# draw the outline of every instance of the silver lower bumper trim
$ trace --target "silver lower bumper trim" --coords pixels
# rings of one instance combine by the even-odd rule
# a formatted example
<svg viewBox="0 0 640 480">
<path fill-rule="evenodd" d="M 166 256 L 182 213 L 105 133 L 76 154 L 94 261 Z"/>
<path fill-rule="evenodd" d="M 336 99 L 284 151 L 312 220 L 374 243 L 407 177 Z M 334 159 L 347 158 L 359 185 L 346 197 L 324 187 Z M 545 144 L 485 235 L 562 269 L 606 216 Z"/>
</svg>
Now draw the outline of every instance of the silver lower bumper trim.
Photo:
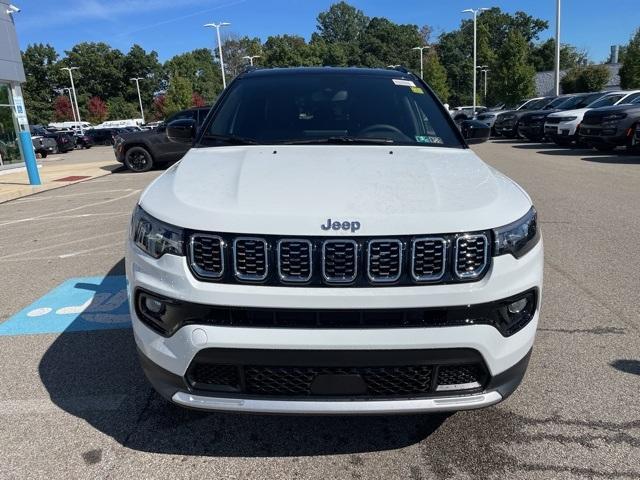
<svg viewBox="0 0 640 480">
<path fill-rule="evenodd" d="M 282 400 L 240 399 L 213 397 L 193 395 L 185 392 L 176 392 L 172 398 L 173 402 L 183 406 L 205 410 L 273 414 L 311 414 L 315 415 L 372 414 L 405 414 L 427 412 L 439 412 L 474 409 L 494 405 L 502 400 L 502 396 L 494 391 L 489 393 L 464 396 L 441 397 L 425 399 L 348 401 L 314 400 Z"/>
</svg>

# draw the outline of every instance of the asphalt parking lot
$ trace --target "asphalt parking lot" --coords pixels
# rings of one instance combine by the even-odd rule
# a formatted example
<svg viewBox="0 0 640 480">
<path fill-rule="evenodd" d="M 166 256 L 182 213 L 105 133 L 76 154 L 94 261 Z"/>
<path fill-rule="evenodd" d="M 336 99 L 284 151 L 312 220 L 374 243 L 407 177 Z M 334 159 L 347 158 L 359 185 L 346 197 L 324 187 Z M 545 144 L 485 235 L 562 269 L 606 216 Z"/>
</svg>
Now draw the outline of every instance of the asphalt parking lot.
<svg viewBox="0 0 640 480">
<path fill-rule="evenodd" d="M 528 373 L 519 390 L 509 400 L 492 408 L 449 415 L 353 418 L 249 416 L 198 413 L 171 406 L 151 391 L 138 365 L 123 298 L 123 250 L 129 215 L 142 189 L 161 172 L 141 174 L 119 173 L 0 205 L 0 478 L 261 478 L 560 479 L 640 479 L 640 455 L 640 250 L 640 158 L 500 140 L 474 147 L 483 159 L 517 181 L 531 194 L 540 216 L 546 250 L 545 287 L 540 327 Z M 71 322 L 59 321 L 59 317 L 76 318 Z"/>
</svg>

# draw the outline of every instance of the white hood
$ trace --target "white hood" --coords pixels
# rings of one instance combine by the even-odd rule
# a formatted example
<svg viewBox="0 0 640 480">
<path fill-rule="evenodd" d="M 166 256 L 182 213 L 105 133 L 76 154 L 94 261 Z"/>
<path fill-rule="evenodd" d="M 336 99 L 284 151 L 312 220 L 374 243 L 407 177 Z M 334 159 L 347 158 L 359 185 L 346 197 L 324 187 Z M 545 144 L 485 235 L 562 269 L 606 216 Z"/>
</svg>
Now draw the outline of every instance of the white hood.
<svg viewBox="0 0 640 480">
<path fill-rule="evenodd" d="M 140 204 L 149 214 L 168 223 L 187 228 L 220 232 L 291 235 L 354 235 L 349 231 L 325 231 L 319 227 L 328 221 L 358 221 L 361 226 L 356 235 L 387 235 L 447 233 L 488 229 L 507 224 L 523 216 L 531 206 L 530 199 L 515 183 L 481 161 L 472 150 L 434 147 L 307 145 L 303 146 L 235 146 L 191 149 L 184 158 L 152 183 L 142 196 Z"/>
</svg>

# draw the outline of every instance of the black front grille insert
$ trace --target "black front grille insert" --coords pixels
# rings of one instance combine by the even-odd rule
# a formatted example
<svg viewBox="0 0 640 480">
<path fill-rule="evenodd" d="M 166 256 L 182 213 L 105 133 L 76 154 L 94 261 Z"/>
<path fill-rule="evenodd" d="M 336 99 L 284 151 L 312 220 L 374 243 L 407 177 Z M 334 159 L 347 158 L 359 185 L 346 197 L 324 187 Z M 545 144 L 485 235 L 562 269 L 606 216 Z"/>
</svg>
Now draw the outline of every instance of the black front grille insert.
<svg viewBox="0 0 640 480">
<path fill-rule="evenodd" d="M 226 283 L 259 283 L 266 286 L 286 285 L 292 287 L 378 287 L 435 283 L 442 284 L 478 281 L 488 270 L 492 254 L 491 231 L 468 234 L 451 234 L 423 236 L 331 238 L 317 237 L 248 236 L 222 233 L 188 233 L 188 264 L 195 277 L 202 281 Z"/>
<path fill-rule="evenodd" d="M 221 237 L 213 235 L 198 234 L 191 237 L 190 246 L 190 264 L 192 268 L 198 276 L 214 279 L 220 278 L 224 272 L 224 254 L 223 249 L 224 245 L 224 241 Z"/>
<path fill-rule="evenodd" d="M 368 245 L 367 270 L 369 280 L 373 282 L 394 282 L 400 279 L 402 262 L 402 243 L 398 240 L 371 240 Z"/>
<path fill-rule="evenodd" d="M 237 350 L 222 364 L 217 357 L 225 357 L 225 349 L 216 352 L 200 351 L 186 372 L 186 379 L 190 386 L 196 390 L 224 393 L 233 393 L 257 397 L 371 397 L 387 398 L 417 396 L 421 397 L 443 394 L 454 391 L 468 393 L 480 391 L 487 383 L 490 375 L 477 352 L 468 350 L 436 350 L 421 356 L 420 351 L 352 352 L 322 352 L 312 351 L 274 352 Z M 254 357 L 260 357 L 261 361 L 253 364 Z M 341 364 L 351 358 L 354 363 Z M 395 356 L 397 360 L 391 360 L 389 356 Z M 282 357 L 290 357 L 289 363 Z"/>
<path fill-rule="evenodd" d="M 546 123 L 553 125 L 558 124 L 560 123 L 561 117 L 549 117 L 546 119 Z"/>
<path fill-rule="evenodd" d="M 277 251 L 279 274 L 281 280 L 287 282 L 308 282 L 312 276 L 312 252 L 313 248 L 312 244 L 309 240 L 299 239 L 287 239 L 278 241 Z"/>
<path fill-rule="evenodd" d="M 419 282 L 428 281 L 436 281 L 441 279 L 445 273 L 447 241 L 443 238 L 439 237 L 432 237 L 430 238 L 420 238 L 413 240 L 411 273 L 414 280 Z"/>
<path fill-rule="evenodd" d="M 322 246 L 322 271 L 325 281 L 332 283 L 352 283 L 357 278 L 358 272 L 358 244 L 353 240 L 326 240 Z"/>
<path fill-rule="evenodd" d="M 256 281 L 262 281 L 267 277 L 268 271 L 268 250 L 267 243 L 264 239 L 249 237 L 240 237 L 235 240 L 233 245 L 234 255 L 234 267 L 236 277 L 241 280 Z"/>
<path fill-rule="evenodd" d="M 478 278 L 483 274 L 488 263 L 488 238 L 484 235 L 466 235 L 457 238 L 456 242 L 455 261 L 455 274 L 460 278 Z"/>
</svg>

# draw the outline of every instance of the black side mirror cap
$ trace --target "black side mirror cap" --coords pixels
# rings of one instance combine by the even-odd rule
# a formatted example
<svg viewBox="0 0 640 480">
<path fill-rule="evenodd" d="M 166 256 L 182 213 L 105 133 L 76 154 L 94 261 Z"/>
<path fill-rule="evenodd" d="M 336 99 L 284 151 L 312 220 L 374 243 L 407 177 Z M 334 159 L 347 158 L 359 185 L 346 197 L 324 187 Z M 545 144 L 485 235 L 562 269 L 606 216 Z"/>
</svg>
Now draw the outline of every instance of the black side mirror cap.
<svg viewBox="0 0 640 480">
<path fill-rule="evenodd" d="M 468 145 L 469 144 L 476 144 L 485 142 L 489 140 L 491 133 L 491 129 L 488 125 L 476 120 L 465 120 L 461 122 L 460 127 L 462 134 Z"/>
<path fill-rule="evenodd" d="M 180 119 L 169 123 L 166 127 L 166 134 L 168 139 L 173 142 L 190 144 L 194 141 L 196 134 L 196 123 L 194 119 Z"/>
</svg>

